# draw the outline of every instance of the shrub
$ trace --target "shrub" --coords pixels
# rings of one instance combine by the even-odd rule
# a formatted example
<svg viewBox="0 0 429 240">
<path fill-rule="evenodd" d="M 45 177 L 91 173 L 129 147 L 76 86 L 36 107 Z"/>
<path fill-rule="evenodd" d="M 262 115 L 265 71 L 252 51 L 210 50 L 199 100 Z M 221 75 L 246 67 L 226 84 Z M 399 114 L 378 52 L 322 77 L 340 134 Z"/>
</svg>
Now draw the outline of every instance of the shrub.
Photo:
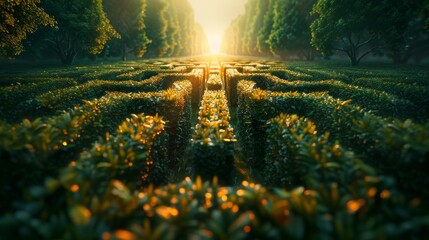
<svg viewBox="0 0 429 240">
<path fill-rule="evenodd" d="M 397 97 L 397 96 L 381 91 L 363 88 L 343 83 L 344 82 L 333 80 L 328 80 L 313 82 L 297 81 L 289 82 L 280 80 L 274 77 L 271 77 L 266 80 L 274 83 L 268 88 L 273 91 L 286 92 L 293 92 L 295 91 L 308 93 L 313 92 L 319 92 L 326 91 L 330 96 L 344 100 L 351 99 L 353 104 L 356 104 L 368 110 L 374 111 L 379 115 L 383 117 L 393 117 L 405 119 L 410 117 L 415 118 L 421 118 L 421 113 L 417 114 L 417 106 L 411 102 Z"/>
<path fill-rule="evenodd" d="M 427 169 L 427 161 L 421 160 L 426 158 L 429 151 L 429 142 L 423 140 L 427 134 L 427 125 L 412 124 L 411 120 L 401 121 L 383 119 L 363 110 L 358 107 L 349 105 L 350 101 L 343 101 L 337 100 L 323 94 L 286 93 L 271 92 L 249 88 L 255 84 L 244 81 L 242 86 L 238 88 L 240 92 L 238 114 L 239 123 L 238 132 L 243 149 L 247 149 L 245 155 L 251 166 L 260 167 L 265 156 L 265 149 L 256 147 L 266 144 L 266 122 L 280 113 L 294 114 L 307 117 L 316 123 L 320 131 L 330 133 L 332 139 L 339 140 L 344 147 L 350 148 L 358 154 L 362 154 L 365 162 L 376 167 L 383 174 L 387 174 L 396 178 L 400 184 L 408 181 L 414 186 L 421 186 L 428 183 L 427 177 L 413 178 L 413 175 L 423 176 Z M 401 174 L 397 173 L 398 165 L 402 168 Z M 405 190 L 408 184 L 400 186 Z M 418 170 L 413 167 L 420 166 Z M 411 173 L 412 168 L 416 173 Z M 412 139 L 419 139 L 418 142 Z"/>
<path fill-rule="evenodd" d="M 0 88 L 0 102 L 2 103 L 0 106 L 0 118 L 6 120 L 10 122 L 15 122 L 21 120 L 23 115 L 30 118 L 37 117 L 38 115 L 35 109 L 38 106 L 33 106 L 31 103 L 36 96 L 49 92 L 70 87 L 76 86 L 77 82 L 73 79 L 57 79 L 53 78 L 51 79 L 40 80 L 41 82 L 34 83 L 30 83 L 25 85 L 20 85 L 20 84 L 7 87 Z"/>
<path fill-rule="evenodd" d="M 218 74 L 210 74 L 209 78 L 207 82 L 207 90 L 211 91 L 214 90 L 222 90 L 223 88 L 222 80 Z"/>
<path fill-rule="evenodd" d="M 191 152 L 192 164 L 192 168 L 194 175 L 198 175 L 205 179 L 211 179 L 217 175 L 221 181 L 226 183 L 231 182 L 234 165 L 234 147 L 233 143 L 236 142 L 232 127 L 229 125 L 230 118 L 226 96 L 224 90 L 219 90 L 213 91 L 207 90 L 204 94 L 201 104 L 200 110 L 198 114 L 199 123 L 195 126 L 195 132 L 192 138 Z"/>
</svg>

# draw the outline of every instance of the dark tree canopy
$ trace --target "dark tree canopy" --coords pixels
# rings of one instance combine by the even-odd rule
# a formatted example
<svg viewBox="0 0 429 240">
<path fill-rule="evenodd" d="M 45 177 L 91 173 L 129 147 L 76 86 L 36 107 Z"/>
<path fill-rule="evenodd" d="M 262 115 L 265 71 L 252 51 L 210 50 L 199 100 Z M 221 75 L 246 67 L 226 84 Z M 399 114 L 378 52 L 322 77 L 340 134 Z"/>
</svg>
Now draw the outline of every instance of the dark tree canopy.
<svg viewBox="0 0 429 240">
<path fill-rule="evenodd" d="M 407 30 L 411 30 L 412 26 L 412 19 L 416 17 L 416 11 L 421 5 L 420 1 L 396 0 L 392 1 L 348 0 L 319 0 L 313 9 L 317 17 L 311 26 L 312 32 L 312 43 L 323 55 L 332 55 L 334 51 L 341 51 L 346 53 L 350 59 L 352 65 L 358 64 L 363 57 L 383 47 L 395 57 L 400 58 L 405 46 L 407 46 Z"/>
<path fill-rule="evenodd" d="M 341 52 L 346 54 L 352 65 L 356 65 L 366 56 L 373 54 L 388 56 L 396 63 L 405 63 L 410 59 L 420 60 L 429 54 L 429 19 L 429 0 L 382 0 L 378 1 L 366 0 L 248 0 L 244 14 L 236 18 L 225 32 L 223 38 L 222 51 L 229 54 L 250 55 L 275 55 L 285 59 L 290 57 L 310 60 L 314 58 L 316 50 L 322 55 L 329 56 Z"/>
<path fill-rule="evenodd" d="M 271 53 L 270 52 L 270 46 L 268 42 L 272 29 L 274 21 L 274 10 L 276 1 L 274 0 L 267 0 L 268 4 L 265 4 L 265 11 L 263 10 L 260 12 L 264 13 L 262 25 L 258 32 L 256 43 L 257 41 L 257 43 L 256 47 L 259 54 L 263 54 L 262 55 Z"/>
<path fill-rule="evenodd" d="M 121 51 L 121 58 L 125 61 L 127 58 L 127 53 L 133 53 L 136 57 L 141 57 L 147 52 L 147 45 L 151 42 L 146 33 L 145 13 L 146 11 L 146 0 L 104 0 L 103 3 L 107 16 L 115 30 L 120 34 L 121 38 L 116 41 L 120 41 Z"/>
<path fill-rule="evenodd" d="M 62 63 L 68 65 L 72 64 L 75 58 L 80 51 L 82 53 L 97 54 L 101 53 L 107 41 L 113 37 L 120 37 L 111 25 L 103 10 L 102 4 L 102 0 L 76 0 L 72 1 L 64 0 L 45 0 L 44 5 L 47 12 L 56 19 L 58 24 L 55 28 L 47 29 L 44 39 L 60 58 Z"/>
<path fill-rule="evenodd" d="M 309 26 L 312 20 L 310 13 L 315 0 L 308 1 L 288 0 L 249 0 L 246 5 L 245 13 L 232 22 L 229 28 L 225 31 L 222 51 L 227 53 L 245 55 L 277 55 L 283 58 L 294 56 L 301 58 L 305 56 L 309 59 L 312 59 L 314 49 L 310 44 L 310 30 Z"/>
<path fill-rule="evenodd" d="M 310 61 L 313 57 L 313 48 L 310 44 L 311 34 L 310 29 L 310 25 L 314 18 L 310 14 L 310 13 L 316 0 L 301 1 L 303 0 L 278 0 L 274 10 L 273 26 L 268 41 L 272 52 L 284 59 L 288 58 L 290 55 L 299 57 L 300 59 L 304 57 Z"/>
<path fill-rule="evenodd" d="M 148 27 L 147 32 L 148 37 L 151 41 L 148 47 L 148 51 L 147 53 L 149 57 L 159 57 L 163 56 L 166 52 L 168 48 L 167 35 L 168 23 L 167 18 L 168 4 L 167 0 L 147 0 L 147 8 L 146 23 Z"/>
<path fill-rule="evenodd" d="M 22 42 L 27 36 L 27 34 L 35 32 L 40 26 L 54 26 L 55 22 L 40 6 L 40 0 L 14 1 L 1 0 L 0 3 L 0 56 L 14 56 L 23 52 L 24 48 Z"/>
<path fill-rule="evenodd" d="M 52 52 L 66 65 L 72 64 L 78 54 L 82 57 L 89 56 L 95 56 L 103 53 L 105 57 L 110 56 L 120 56 L 125 61 L 128 56 L 141 57 L 164 57 L 192 55 L 205 53 L 209 50 L 207 38 L 202 27 L 195 22 L 193 10 L 188 0 L 76 0 L 72 1 L 64 0 L 28 0 L 24 1 L 0 1 L 0 35 L 0 55 L 9 56 L 18 55 L 23 52 L 24 46 L 29 50 L 23 57 L 33 59 L 39 59 L 53 56 L 48 52 Z M 104 50 L 107 44 L 108 49 Z"/>
</svg>

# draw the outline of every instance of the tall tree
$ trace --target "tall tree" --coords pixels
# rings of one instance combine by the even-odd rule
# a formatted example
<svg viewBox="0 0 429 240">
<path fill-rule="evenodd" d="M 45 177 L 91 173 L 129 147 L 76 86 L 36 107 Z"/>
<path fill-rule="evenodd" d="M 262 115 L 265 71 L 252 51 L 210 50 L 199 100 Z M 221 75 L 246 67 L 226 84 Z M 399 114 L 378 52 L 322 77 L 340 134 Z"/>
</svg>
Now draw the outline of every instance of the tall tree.
<svg viewBox="0 0 429 240">
<path fill-rule="evenodd" d="M 383 13 L 387 22 L 377 30 L 381 33 L 381 38 L 384 44 L 383 50 L 387 51 L 388 55 L 392 58 L 394 63 L 399 64 L 407 63 L 410 58 L 414 57 L 418 58 L 429 53 L 429 33 L 425 31 L 424 27 L 425 23 L 424 14 L 424 0 L 416 0 L 412 1 L 404 0 L 397 0 L 393 1 L 389 1 L 389 4 L 384 5 L 384 9 Z"/>
<path fill-rule="evenodd" d="M 40 0 L 12 1 L 2 0 L 4 1 L 0 1 L 0 56 L 16 56 L 23 52 L 24 48 L 22 42 L 27 36 L 27 34 L 35 32 L 40 26 L 54 26 L 55 20 L 52 18 L 39 6 Z"/>
<path fill-rule="evenodd" d="M 125 61 L 129 52 L 133 53 L 136 57 L 141 57 L 146 53 L 148 45 L 150 41 L 146 33 L 145 17 L 146 7 L 146 0 L 104 0 L 103 3 L 107 16 L 113 26 L 120 35 L 122 39 L 119 39 L 121 48 L 121 58 Z"/>
<path fill-rule="evenodd" d="M 179 47 L 174 55 L 179 56 L 193 55 L 193 46 L 195 43 L 195 22 L 194 13 L 193 9 L 188 0 L 171 0 L 176 2 L 178 11 L 177 11 L 179 23 L 179 30 L 180 40 Z"/>
<path fill-rule="evenodd" d="M 193 46 L 194 49 L 191 51 L 195 54 L 194 55 L 202 54 L 210 52 L 210 48 L 208 42 L 208 40 L 203 28 L 200 24 L 196 23 L 195 24 L 195 43 Z"/>
<path fill-rule="evenodd" d="M 182 39 L 180 35 L 180 23 L 179 16 L 180 6 L 178 5 L 179 1 L 169 0 L 169 5 L 167 17 L 167 32 L 166 30 L 167 37 L 166 39 L 168 48 L 164 56 L 171 57 L 169 56 L 174 56 L 175 52 L 179 49 L 183 47 L 181 44 L 182 44 Z"/>
<path fill-rule="evenodd" d="M 263 12 L 264 13 L 262 26 L 261 27 L 258 32 L 257 36 L 257 40 L 256 47 L 259 54 L 270 54 L 270 48 L 268 42 L 270 34 L 271 33 L 274 22 L 274 9 L 276 1 L 274 0 L 266 0 L 268 1 L 263 1 L 266 5 L 266 10 L 261 12 Z"/>
<path fill-rule="evenodd" d="M 167 19 L 168 3 L 166 0 L 147 0 L 147 12 L 146 19 L 147 33 L 148 37 L 151 41 L 148 47 L 147 55 L 150 57 L 161 57 L 165 54 L 168 49 L 167 36 L 168 23 Z"/>
<path fill-rule="evenodd" d="M 301 59 L 304 57 L 308 60 L 312 60 L 314 56 L 314 48 L 310 45 L 311 37 L 310 25 L 313 20 L 313 18 L 310 13 L 316 1 L 312 0 L 303 1 L 301 0 L 277 0 L 274 11 L 274 20 L 271 32 L 268 41 L 272 52 L 284 59 L 292 55 L 297 56 Z"/>
<path fill-rule="evenodd" d="M 233 20 L 231 24 L 224 33 L 221 47 L 222 52 L 232 54 L 239 55 L 243 54 L 242 49 L 242 38 L 245 28 L 245 17 L 244 15 L 240 15 L 235 19 Z"/>
<path fill-rule="evenodd" d="M 325 55 L 332 55 L 334 51 L 338 51 L 345 52 L 348 56 L 352 65 L 356 65 L 366 56 L 374 51 L 375 49 L 380 48 L 380 40 L 384 30 L 392 27 L 392 22 L 395 22 L 396 15 L 391 16 L 387 12 L 391 7 L 392 1 L 382 0 L 384 1 L 358 0 L 318 0 L 313 10 L 316 15 L 316 20 L 311 24 L 312 38 L 312 43 L 318 51 Z"/>
<path fill-rule="evenodd" d="M 261 11 L 260 10 L 260 0 L 248 0 L 245 6 L 245 27 L 246 31 L 244 32 L 242 37 L 241 52 L 247 55 L 251 55 L 254 51 L 256 45 L 256 41 L 255 32 L 259 29 L 256 29 L 257 26 L 258 16 Z"/>
<path fill-rule="evenodd" d="M 46 29 L 44 38 L 48 43 L 51 49 L 53 49 L 64 65 L 72 65 L 79 52 L 84 52 L 95 55 L 101 53 L 107 41 L 113 37 L 120 37 L 110 24 L 103 9 L 101 0 L 75 0 L 71 1 L 65 0 L 45 0 L 44 5 L 46 12 L 53 16 L 56 20 L 58 24 L 55 28 Z"/>
</svg>

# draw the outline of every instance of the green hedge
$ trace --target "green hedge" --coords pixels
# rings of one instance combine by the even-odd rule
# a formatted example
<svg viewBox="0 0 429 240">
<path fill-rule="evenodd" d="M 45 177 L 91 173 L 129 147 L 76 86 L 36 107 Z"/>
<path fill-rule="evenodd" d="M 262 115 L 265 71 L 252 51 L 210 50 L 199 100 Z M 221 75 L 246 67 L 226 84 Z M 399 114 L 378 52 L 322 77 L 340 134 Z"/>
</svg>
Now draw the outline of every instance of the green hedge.
<svg viewBox="0 0 429 240">
<path fill-rule="evenodd" d="M 85 118 L 88 124 L 82 131 L 90 136 L 96 136 L 104 135 L 105 132 L 114 132 L 118 124 L 124 120 L 131 113 L 144 113 L 150 115 L 160 114 L 168 121 L 169 143 L 168 155 L 171 167 L 175 166 L 182 155 L 187 144 L 190 134 L 191 122 L 191 92 L 192 86 L 189 81 L 179 81 L 174 83 L 174 87 L 160 92 L 140 93 L 118 93 L 112 92 L 101 98 L 91 102 L 87 101 L 85 105 L 75 108 L 84 113 L 92 113 Z M 95 140 L 91 137 L 88 142 Z"/>
<path fill-rule="evenodd" d="M 329 137 L 329 132 L 324 133 L 318 133 L 315 124 L 307 119 L 296 115 L 289 115 L 281 114 L 277 117 L 269 120 L 267 131 L 266 153 L 265 160 L 264 179 L 268 185 L 281 186 L 291 188 L 302 186 L 313 188 L 320 185 L 329 186 L 332 184 L 338 184 L 341 191 L 347 191 L 347 187 L 349 183 L 358 181 L 357 179 L 363 176 L 374 176 L 375 171 L 357 159 L 353 152 L 347 151 L 340 146 L 338 142 L 332 142 Z"/>
<path fill-rule="evenodd" d="M 428 114 L 429 116 L 429 111 L 427 107 L 424 107 L 429 105 L 429 98 L 426 96 L 429 96 L 429 87 L 425 87 L 416 85 L 407 84 L 406 81 L 402 82 L 392 82 L 386 81 L 382 79 L 366 78 L 360 78 L 352 81 L 351 84 L 364 87 L 365 88 L 375 89 L 379 91 L 383 91 L 390 94 L 393 94 L 404 99 L 411 101 L 420 108 L 416 110 L 423 118 L 423 116 L 427 119 Z"/>
<path fill-rule="evenodd" d="M 179 81 L 187 80 L 191 81 L 193 87 L 192 94 L 192 101 L 194 102 L 199 101 L 203 89 L 202 80 L 202 75 L 201 71 L 196 70 L 188 74 L 160 74 L 143 81 L 120 81 L 120 82 L 96 80 L 87 82 L 87 83 L 75 86 L 71 88 L 66 88 L 57 90 L 43 94 L 34 99 L 30 105 L 34 108 L 38 107 L 42 107 L 53 110 L 65 110 L 82 104 L 83 100 L 91 100 L 102 97 L 108 92 L 138 92 L 161 91 L 173 87 L 174 82 Z"/>
<path fill-rule="evenodd" d="M 44 177 L 56 174 L 59 167 L 76 158 L 82 149 L 89 146 L 100 136 L 104 136 L 107 132 L 114 133 L 118 125 L 132 113 L 159 114 L 167 120 L 168 138 L 168 147 L 166 151 L 168 158 L 167 164 L 172 170 L 183 155 L 191 133 L 191 107 L 190 103 L 191 85 L 189 81 L 175 82 L 176 88 L 154 93 L 111 93 L 93 102 L 87 101 L 86 104 L 59 116 L 55 116 L 43 121 L 39 119 L 32 121 L 24 120 L 22 124 L 11 125 L 4 123 L 0 124 L 0 140 L 1 171 L 8 171 L 1 175 L 2 182 L 1 187 L 5 189 L 2 193 L 3 197 L 1 206 L 7 208 L 12 202 L 7 199 L 15 198 L 21 194 L 20 189 L 29 184 L 40 182 Z"/>
<path fill-rule="evenodd" d="M 422 125 L 414 124 L 411 120 L 401 121 L 392 121 L 383 119 L 357 107 L 349 105 L 349 101 L 341 101 L 323 94 L 313 93 L 309 94 L 303 93 L 287 93 L 271 92 L 251 88 L 256 84 L 248 81 L 241 81 L 238 88 L 240 93 L 238 111 L 238 133 L 245 156 L 251 166 L 257 168 L 262 166 L 265 155 L 265 149 L 257 146 L 263 146 L 266 141 L 266 135 L 267 121 L 281 113 L 296 114 L 300 116 L 307 117 L 316 123 L 321 132 L 330 132 L 331 139 L 338 140 L 345 147 L 353 149 L 357 154 L 362 155 L 364 161 L 376 167 L 381 172 L 395 177 L 404 189 L 408 188 L 411 193 L 418 190 L 417 194 L 429 195 L 428 191 L 417 187 L 429 184 L 429 179 L 425 174 L 429 168 L 426 160 L 429 153 L 429 144 L 428 139 L 429 123 Z"/>
<path fill-rule="evenodd" d="M 31 83 L 23 85 L 20 84 L 7 87 L 0 88 L 0 118 L 8 121 L 9 122 L 15 122 L 21 120 L 23 115 L 29 118 L 39 117 L 39 115 L 43 115 L 44 111 L 41 111 L 31 104 L 34 98 L 39 95 L 44 94 L 48 92 L 55 91 L 62 91 L 59 89 L 63 89 L 75 86 L 78 84 L 74 79 L 67 78 L 61 79 L 51 78 L 53 79 L 48 79 L 40 80 L 40 82 L 35 83 Z"/>
<path fill-rule="evenodd" d="M 413 103 L 403 99 L 407 98 L 401 98 L 383 91 L 373 90 L 347 84 L 340 81 L 332 80 L 326 80 L 314 82 L 300 81 L 293 81 L 293 82 L 281 80 L 275 77 L 270 77 L 266 80 L 273 83 L 270 84 L 269 91 L 290 92 L 296 91 L 305 93 L 326 91 L 330 96 L 344 100 L 352 99 L 352 103 L 360 106 L 368 110 L 375 111 L 376 114 L 385 117 L 391 117 L 404 119 L 408 118 L 419 119 L 423 118 L 427 119 L 427 116 L 423 115 L 417 106 Z"/>
<path fill-rule="evenodd" d="M 321 185 L 313 190 L 300 187 L 290 191 L 276 188 L 267 188 L 245 181 L 237 187 L 220 187 L 215 179 L 212 183 L 203 183 L 198 177 L 194 183 L 189 177 L 182 182 L 155 189 L 151 187 L 142 191 L 134 191 L 116 179 L 106 178 L 99 181 L 90 181 L 90 176 L 83 176 L 73 172 L 74 167 L 67 171 L 58 179 L 47 179 L 45 185 L 32 188 L 28 192 L 28 199 L 9 212 L 0 217 L 0 234 L 6 238 L 21 239 L 191 239 L 387 239 L 424 239 L 429 233 L 428 207 L 417 200 L 409 200 L 395 190 L 387 180 L 364 176 L 347 184 L 347 191 L 343 191 L 334 183 L 328 186 Z"/>
<path fill-rule="evenodd" d="M 233 130 L 230 124 L 230 118 L 226 96 L 224 90 L 206 90 L 203 97 L 198 115 L 198 123 L 195 128 L 195 132 L 192 138 L 191 152 L 193 176 L 200 175 L 204 180 L 209 180 L 216 176 L 224 183 L 231 183 L 234 170 L 234 144 L 236 141 Z"/>
<path fill-rule="evenodd" d="M 223 88 L 223 84 L 221 79 L 219 75 L 217 74 L 210 74 L 209 79 L 207 81 L 206 87 L 208 91 L 217 90 L 222 90 Z"/>
<path fill-rule="evenodd" d="M 130 81 L 124 81 L 118 82 L 98 80 L 90 81 L 86 83 L 69 88 L 60 89 L 40 95 L 35 100 L 36 102 L 40 102 L 41 106 L 49 109 L 60 110 L 64 110 L 82 104 L 83 100 L 91 100 L 101 97 L 110 91 L 123 92 L 136 92 L 153 91 L 158 90 L 155 84 L 163 80 L 161 78 L 157 78 L 142 82 Z"/>
</svg>

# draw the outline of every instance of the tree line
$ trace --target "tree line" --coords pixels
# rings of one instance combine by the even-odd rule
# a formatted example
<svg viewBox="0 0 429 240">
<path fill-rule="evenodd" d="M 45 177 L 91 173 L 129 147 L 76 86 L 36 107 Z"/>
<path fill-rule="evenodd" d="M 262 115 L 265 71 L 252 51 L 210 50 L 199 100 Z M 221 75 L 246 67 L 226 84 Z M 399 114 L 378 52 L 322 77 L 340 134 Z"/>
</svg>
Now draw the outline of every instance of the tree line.
<svg viewBox="0 0 429 240">
<path fill-rule="evenodd" d="M 418 61 L 429 56 L 429 0 L 382 0 L 378 1 L 368 0 L 248 0 L 245 7 L 245 13 L 236 18 L 225 32 L 223 39 L 222 52 L 239 55 L 279 56 L 284 59 L 293 58 L 312 60 L 317 53 L 327 57 L 337 53 L 343 53 L 349 58 L 352 65 L 356 65 L 366 56 L 370 54 L 389 56 L 396 64 L 406 63 L 411 59 Z"/>
<path fill-rule="evenodd" d="M 194 55 L 205 53 L 209 50 L 208 42 L 203 29 L 199 24 L 195 22 L 193 9 L 187 0 L 43 0 L 28 0 L 24 1 L 0 1 L 0 56 L 7 57 L 13 57 L 23 54 L 27 57 L 36 58 L 58 57 L 62 63 L 68 65 L 72 64 L 78 55 L 85 56 L 119 56 L 124 60 L 131 56 L 140 57 L 170 57 Z"/>
</svg>

